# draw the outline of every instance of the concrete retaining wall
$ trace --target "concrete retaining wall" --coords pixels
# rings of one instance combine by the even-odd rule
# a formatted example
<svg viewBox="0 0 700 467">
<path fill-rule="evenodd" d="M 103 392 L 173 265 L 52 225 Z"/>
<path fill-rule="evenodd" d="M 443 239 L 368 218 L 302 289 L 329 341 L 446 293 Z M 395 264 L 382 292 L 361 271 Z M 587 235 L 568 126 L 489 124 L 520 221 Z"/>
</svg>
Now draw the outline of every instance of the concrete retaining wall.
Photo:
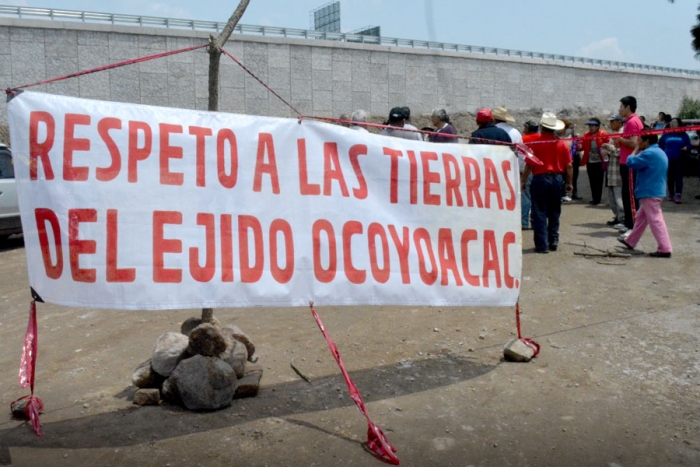
<svg viewBox="0 0 700 467">
<path fill-rule="evenodd" d="M 637 72 L 537 60 L 326 41 L 235 35 L 225 48 L 304 114 L 331 116 L 361 108 L 376 116 L 386 116 L 391 106 L 408 105 L 414 115 L 425 114 L 438 107 L 446 108 L 449 113 L 468 113 L 482 107 L 504 105 L 513 110 L 540 108 L 555 111 L 580 107 L 600 113 L 616 111 L 620 97 L 634 94 L 639 102 L 639 113 L 655 116 L 658 111 L 676 112 L 683 96 L 700 96 L 700 79 L 668 74 Z M 17 86 L 115 62 L 204 43 L 209 36 L 206 32 L 54 21 L 0 18 L 0 79 L 5 87 Z M 96 99 L 195 109 L 207 109 L 208 54 L 201 50 L 32 88 L 38 91 Z M 280 101 L 226 57 L 221 57 L 220 111 L 291 117 L 293 113 Z M 6 107 L 2 104 L 0 125 L 7 125 Z"/>
</svg>

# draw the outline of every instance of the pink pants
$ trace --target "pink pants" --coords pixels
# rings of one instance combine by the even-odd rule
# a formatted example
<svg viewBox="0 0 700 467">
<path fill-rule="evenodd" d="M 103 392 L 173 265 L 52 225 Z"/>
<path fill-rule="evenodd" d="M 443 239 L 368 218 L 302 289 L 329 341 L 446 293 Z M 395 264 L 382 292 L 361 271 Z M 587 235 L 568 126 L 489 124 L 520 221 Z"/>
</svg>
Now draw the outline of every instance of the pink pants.
<svg viewBox="0 0 700 467">
<path fill-rule="evenodd" d="M 661 209 L 662 198 L 642 198 L 640 201 L 640 206 L 635 219 L 633 231 L 626 237 L 626 243 L 633 247 L 636 247 L 648 224 L 652 233 L 657 242 L 659 252 L 672 253 L 672 247 L 668 232 Z"/>
</svg>

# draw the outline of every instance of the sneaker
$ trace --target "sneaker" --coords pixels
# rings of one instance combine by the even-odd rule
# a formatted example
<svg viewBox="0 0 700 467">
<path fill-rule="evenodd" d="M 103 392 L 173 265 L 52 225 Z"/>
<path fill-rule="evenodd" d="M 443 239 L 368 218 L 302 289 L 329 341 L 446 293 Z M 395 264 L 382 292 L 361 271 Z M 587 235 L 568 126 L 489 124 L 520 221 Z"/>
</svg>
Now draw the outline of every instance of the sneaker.
<svg viewBox="0 0 700 467">
<path fill-rule="evenodd" d="M 549 246 L 549 250 L 553 252 L 557 251 L 558 247 L 558 244 L 550 244 Z"/>
<path fill-rule="evenodd" d="M 607 220 L 606 225 L 612 227 L 618 224 L 618 223 L 617 219 L 612 219 L 614 220 L 608 221 Z"/>
<path fill-rule="evenodd" d="M 620 231 L 627 230 L 627 228 L 624 223 L 618 223 L 614 225 L 613 228 Z"/>
<path fill-rule="evenodd" d="M 628 229 L 624 231 L 623 230 L 620 236 L 620 238 L 626 239 L 631 233 L 632 231 L 632 229 Z"/>
<path fill-rule="evenodd" d="M 675 204 L 681 204 L 681 194 L 679 194 L 677 193 L 674 197 L 673 201 L 674 199 Z"/>
<path fill-rule="evenodd" d="M 567 203 L 572 201 L 572 200 L 571 196 L 567 195 L 561 198 L 561 201 Z"/>
<path fill-rule="evenodd" d="M 671 252 L 662 252 L 656 251 L 658 252 L 653 252 L 647 253 L 648 258 L 649 257 L 664 258 L 671 258 L 672 254 Z"/>
</svg>

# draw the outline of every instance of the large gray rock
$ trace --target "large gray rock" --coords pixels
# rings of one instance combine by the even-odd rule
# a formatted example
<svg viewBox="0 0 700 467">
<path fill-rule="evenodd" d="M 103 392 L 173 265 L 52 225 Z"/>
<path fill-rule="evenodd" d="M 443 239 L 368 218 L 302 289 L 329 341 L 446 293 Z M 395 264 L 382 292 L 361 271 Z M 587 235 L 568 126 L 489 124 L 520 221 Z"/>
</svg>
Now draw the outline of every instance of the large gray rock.
<svg viewBox="0 0 700 467">
<path fill-rule="evenodd" d="M 169 332 L 160 336 L 157 341 L 154 348 L 151 361 L 151 365 L 154 371 L 164 377 L 169 377 L 172 372 L 178 363 L 185 355 L 189 343 L 189 339 L 181 333 Z"/>
<path fill-rule="evenodd" d="M 227 336 L 226 339 L 226 346 L 224 351 L 219 354 L 219 358 L 228 364 L 233 370 L 237 378 L 242 378 L 245 373 L 246 362 L 248 358 L 248 354 L 245 345 L 239 341 Z"/>
<path fill-rule="evenodd" d="M 534 357 L 534 350 L 519 339 L 516 338 L 507 343 L 504 347 L 504 358 L 509 361 L 518 362 L 528 362 Z"/>
<path fill-rule="evenodd" d="M 141 388 L 159 388 L 166 378 L 153 371 L 151 364 L 151 360 L 149 359 L 138 366 L 132 376 L 132 381 L 135 386 Z"/>
<path fill-rule="evenodd" d="M 181 361 L 177 366 L 168 380 L 175 387 L 180 400 L 188 410 L 210 410 L 223 408 L 230 404 L 236 391 L 238 384 L 237 378 L 231 367 L 220 359 L 195 355 L 194 357 Z"/>
<path fill-rule="evenodd" d="M 188 353 L 192 355 L 201 355 L 209 357 L 217 356 L 226 350 L 227 343 L 222 334 L 213 324 L 205 323 L 199 326 L 192 331 L 189 337 Z"/>
<path fill-rule="evenodd" d="M 229 336 L 238 341 L 242 343 L 246 346 L 247 353 L 249 358 L 252 358 L 255 353 L 255 347 L 253 343 L 247 335 L 238 327 L 234 325 L 228 325 L 222 328 L 222 332 L 227 336 Z"/>
</svg>

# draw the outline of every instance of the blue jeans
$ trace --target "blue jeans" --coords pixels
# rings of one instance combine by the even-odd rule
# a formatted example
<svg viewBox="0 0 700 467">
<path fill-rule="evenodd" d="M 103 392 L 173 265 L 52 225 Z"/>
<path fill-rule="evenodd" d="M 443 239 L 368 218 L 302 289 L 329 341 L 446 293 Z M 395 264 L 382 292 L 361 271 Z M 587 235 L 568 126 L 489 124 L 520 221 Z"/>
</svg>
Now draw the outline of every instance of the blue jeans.
<svg viewBox="0 0 700 467">
<path fill-rule="evenodd" d="M 530 174 L 527 179 L 525 187 L 521 193 L 521 226 L 524 228 L 528 228 L 530 225 L 531 196 L 530 189 L 533 176 Z"/>
<path fill-rule="evenodd" d="M 545 251 L 549 250 L 550 245 L 558 245 L 559 241 L 559 231 L 561 208 L 561 199 L 564 194 L 564 187 L 562 174 L 541 174 L 533 177 L 531 186 L 532 210 L 532 215 L 535 247 L 537 251 Z"/>
</svg>

